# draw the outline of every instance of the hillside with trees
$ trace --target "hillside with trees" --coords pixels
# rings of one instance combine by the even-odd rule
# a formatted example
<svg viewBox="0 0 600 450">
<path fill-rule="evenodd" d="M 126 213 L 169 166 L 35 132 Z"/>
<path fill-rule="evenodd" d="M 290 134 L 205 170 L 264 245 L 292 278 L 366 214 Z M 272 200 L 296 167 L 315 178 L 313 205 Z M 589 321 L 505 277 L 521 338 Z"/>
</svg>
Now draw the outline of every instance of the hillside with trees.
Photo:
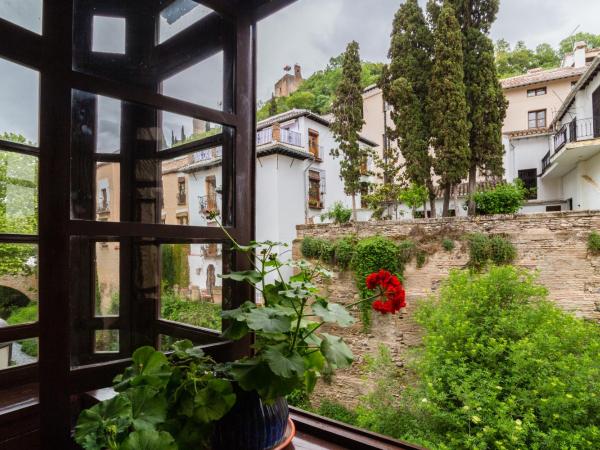
<svg viewBox="0 0 600 450">
<path fill-rule="evenodd" d="M 285 112 L 294 108 L 307 109 L 319 114 L 327 114 L 331 112 L 336 90 L 342 78 L 342 70 L 343 54 L 336 57 L 331 58 L 326 68 L 316 72 L 303 82 L 298 90 L 288 97 L 273 98 L 262 105 L 257 114 L 258 120 L 262 120 L 273 115 Z M 376 83 L 380 79 L 383 63 L 361 62 L 361 84 L 363 88 Z"/>
</svg>

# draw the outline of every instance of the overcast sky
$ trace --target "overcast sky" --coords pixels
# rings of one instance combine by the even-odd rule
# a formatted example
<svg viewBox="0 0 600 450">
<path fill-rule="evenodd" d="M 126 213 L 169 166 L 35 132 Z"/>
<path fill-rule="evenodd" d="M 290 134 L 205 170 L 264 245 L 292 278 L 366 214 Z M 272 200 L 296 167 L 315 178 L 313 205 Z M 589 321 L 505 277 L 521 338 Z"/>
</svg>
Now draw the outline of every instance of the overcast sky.
<svg viewBox="0 0 600 450">
<path fill-rule="evenodd" d="M 269 99 L 274 82 L 282 76 L 284 65 L 302 64 L 304 77 L 326 66 L 330 57 L 340 54 L 351 39 L 360 43 L 362 60 L 386 61 L 393 16 L 400 5 L 401 0 L 298 0 L 295 4 L 259 23 L 259 63 L 258 94 L 260 99 Z M 579 25 L 579 30 L 600 33 L 600 0 L 500 0 L 500 11 L 491 33 L 494 40 L 504 38 L 512 44 L 523 39 L 529 47 L 534 47 L 543 42 L 548 42 L 555 47 Z M 419 0 L 423 7 L 427 0 Z"/>
<path fill-rule="evenodd" d="M 298 0 L 295 4 L 259 23 L 259 50 L 258 99 L 265 100 L 270 97 L 275 82 L 282 76 L 284 65 L 301 64 L 305 77 L 325 67 L 330 57 L 340 55 L 349 41 L 356 40 L 360 43 L 362 60 L 386 61 L 393 16 L 400 4 L 401 0 Z M 519 40 L 524 40 L 529 47 L 534 47 L 543 41 L 555 45 L 579 26 L 579 31 L 599 32 L 600 0 L 501 0 L 500 14 L 492 30 L 492 39 L 506 38 L 513 45 Z M 0 133 L 7 131 L 23 134 L 31 141 L 38 142 L 38 112 L 39 78 L 36 72 L 0 59 Z M 165 82 L 163 93 L 219 109 L 221 100 L 222 60 L 220 54 Z M 42 0 L 0 0 L 0 17 L 41 34 Z M 100 101 L 98 143 L 100 151 L 112 151 L 118 140 L 120 114 L 118 102 Z M 207 9 L 189 0 L 177 0 L 174 17 L 180 18 L 172 24 L 167 23 L 168 13 L 161 18 L 160 41 L 165 40 L 208 13 Z M 124 46 L 125 21 L 100 19 L 95 23 L 94 50 L 122 51 Z M 172 131 L 179 136 L 182 125 L 188 135 L 192 132 L 191 119 L 171 114 L 164 117 L 165 134 L 169 137 Z M 423 6 L 427 0 L 419 0 Z"/>
</svg>

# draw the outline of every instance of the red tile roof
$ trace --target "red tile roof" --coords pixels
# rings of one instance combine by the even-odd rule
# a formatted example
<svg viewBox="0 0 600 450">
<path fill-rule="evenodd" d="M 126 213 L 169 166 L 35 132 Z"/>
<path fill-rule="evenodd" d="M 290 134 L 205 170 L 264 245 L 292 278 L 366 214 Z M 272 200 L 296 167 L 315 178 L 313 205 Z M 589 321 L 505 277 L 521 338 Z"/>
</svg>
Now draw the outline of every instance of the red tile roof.
<svg viewBox="0 0 600 450">
<path fill-rule="evenodd" d="M 544 70 L 533 69 L 526 74 L 500 80 L 503 89 L 510 89 L 520 87 L 562 79 L 575 77 L 579 77 L 588 69 L 587 65 L 582 67 L 566 67 Z"/>
</svg>

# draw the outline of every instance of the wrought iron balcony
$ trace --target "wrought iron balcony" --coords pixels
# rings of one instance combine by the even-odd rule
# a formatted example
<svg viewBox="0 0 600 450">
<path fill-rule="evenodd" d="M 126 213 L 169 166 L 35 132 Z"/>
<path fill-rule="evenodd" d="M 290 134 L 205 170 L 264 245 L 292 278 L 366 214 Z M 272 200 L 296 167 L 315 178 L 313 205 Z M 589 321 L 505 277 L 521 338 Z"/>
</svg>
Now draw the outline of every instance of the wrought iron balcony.
<svg viewBox="0 0 600 450">
<path fill-rule="evenodd" d="M 182 192 L 177 194 L 177 204 L 180 205 L 185 205 L 187 202 L 187 197 L 185 192 Z"/>
<path fill-rule="evenodd" d="M 280 130 L 280 135 L 278 140 L 274 138 L 273 133 L 273 127 L 268 127 L 257 132 L 257 140 L 256 142 L 257 146 L 264 145 L 277 141 L 278 142 L 300 147 L 302 146 L 302 137 L 301 133 L 294 131 L 289 130 L 282 128 Z"/>
<path fill-rule="evenodd" d="M 206 196 L 199 197 L 199 210 L 201 214 L 207 215 L 211 213 L 219 213 L 217 198 L 217 193 L 213 194 L 210 194 Z"/>
</svg>

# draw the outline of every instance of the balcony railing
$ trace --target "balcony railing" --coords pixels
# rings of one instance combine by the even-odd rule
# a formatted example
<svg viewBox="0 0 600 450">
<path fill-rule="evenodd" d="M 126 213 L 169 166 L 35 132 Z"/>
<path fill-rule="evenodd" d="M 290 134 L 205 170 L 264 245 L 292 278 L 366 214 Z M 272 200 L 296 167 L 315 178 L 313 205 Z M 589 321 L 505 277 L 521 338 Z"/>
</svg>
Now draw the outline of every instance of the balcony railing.
<svg viewBox="0 0 600 450">
<path fill-rule="evenodd" d="M 199 210 L 201 214 L 207 215 L 211 213 L 219 213 L 217 198 L 217 194 L 210 194 L 208 195 L 199 197 Z"/>
<path fill-rule="evenodd" d="M 545 155 L 542 160 L 542 173 L 546 171 L 546 170 L 550 165 L 551 152 L 549 150 Z"/>
<path fill-rule="evenodd" d="M 600 138 L 600 116 L 595 116 L 595 117 L 584 119 L 575 118 L 571 121 L 564 124 L 554 136 L 554 150 L 547 153 L 542 160 L 542 173 L 551 165 L 551 157 L 558 152 L 569 143 L 575 142 L 579 142 L 597 138 Z"/>
<path fill-rule="evenodd" d="M 279 142 L 300 147 L 302 146 L 302 137 L 301 133 L 281 128 L 280 133 Z M 273 134 L 273 128 L 269 127 L 261 130 L 257 132 L 257 138 L 256 142 L 257 146 L 268 144 L 275 141 Z"/>
</svg>

